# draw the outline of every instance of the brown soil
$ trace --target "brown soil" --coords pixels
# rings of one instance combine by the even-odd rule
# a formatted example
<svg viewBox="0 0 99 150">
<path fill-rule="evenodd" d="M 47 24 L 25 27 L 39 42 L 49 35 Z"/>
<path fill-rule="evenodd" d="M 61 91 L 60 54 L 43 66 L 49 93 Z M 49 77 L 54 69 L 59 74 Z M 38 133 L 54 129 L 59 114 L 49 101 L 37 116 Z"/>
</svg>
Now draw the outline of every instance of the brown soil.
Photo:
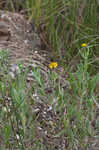
<svg viewBox="0 0 99 150">
<path fill-rule="evenodd" d="M 41 42 L 39 37 L 36 33 L 32 28 L 31 24 L 26 20 L 24 16 L 17 13 L 13 13 L 9 12 L 0 11 L 0 49 L 2 49 L 6 50 L 10 49 L 10 59 L 9 59 L 11 63 L 15 63 L 24 61 L 25 64 L 31 62 L 32 60 L 32 63 L 36 64 L 36 63 L 40 64 L 42 62 L 43 65 L 44 61 L 46 62 L 46 59 L 43 57 L 46 56 L 45 51 L 43 54 L 43 50 L 40 49 Z"/>
</svg>

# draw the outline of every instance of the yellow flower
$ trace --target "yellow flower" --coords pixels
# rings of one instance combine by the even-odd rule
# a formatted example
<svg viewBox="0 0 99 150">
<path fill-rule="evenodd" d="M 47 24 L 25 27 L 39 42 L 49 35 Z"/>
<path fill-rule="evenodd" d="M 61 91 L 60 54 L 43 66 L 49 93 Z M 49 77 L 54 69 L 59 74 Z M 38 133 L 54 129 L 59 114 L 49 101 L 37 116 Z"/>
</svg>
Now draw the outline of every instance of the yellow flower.
<svg viewBox="0 0 99 150">
<path fill-rule="evenodd" d="M 86 47 L 88 45 L 86 43 L 82 43 L 81 45 L 82 47 Z"/>
<path fill-rule="evenodd" d="M 52 69 L 57 67 L 58 66 L 57 62 L 53 62 L 49 64 L 49 68 Z"/>
</svg>

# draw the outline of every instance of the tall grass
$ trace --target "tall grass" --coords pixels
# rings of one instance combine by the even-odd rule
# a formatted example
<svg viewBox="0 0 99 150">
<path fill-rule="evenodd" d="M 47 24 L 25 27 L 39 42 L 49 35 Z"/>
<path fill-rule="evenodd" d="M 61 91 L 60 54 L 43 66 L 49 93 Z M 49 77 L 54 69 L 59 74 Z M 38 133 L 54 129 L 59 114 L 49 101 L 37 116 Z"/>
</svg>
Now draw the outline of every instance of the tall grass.
<svg viewBox="0 0 99 150">
<path fill-rule="evenodd" d="M 96 0 L 89 0 L 85 2 L 86 1 L 78 0 L 73 0 L 69 1 L 65 0 L 59 0 L 55 1 L 55 0 L 50 1 L 48 0 L 43 0 L 35 1 L 29 0 L 31 1 L 27 1 L 27 10 L 30 10 L 28 11 L 33 13 L 29 16 L 34 18 L 37 25 L 41 27 L 42 29 L 42 23 L 45 27 L 43 31 L 45 33 L 42 38 L 44 38 L 45 44 L 47 43 L 48 48 L 53 50 L 53 54 L 57 54 L 58 60 L 62 61 L 65 56 L 65 61 L 70 62 L 78 53 L 78 46 L 80 46 L 82 42 L 89 43 L 93 47 L 91 52 L 90 53 L 92 59 L 96 59 L 99 54 L 98 50 L 99 46 L 99 42 L 98 41 L 99 37 L 98 22 L 97 15 L 98 17 L 98 10 L 99 6 Z M 55 57 L 56 55 L 52 56 Z"/>
</svg>

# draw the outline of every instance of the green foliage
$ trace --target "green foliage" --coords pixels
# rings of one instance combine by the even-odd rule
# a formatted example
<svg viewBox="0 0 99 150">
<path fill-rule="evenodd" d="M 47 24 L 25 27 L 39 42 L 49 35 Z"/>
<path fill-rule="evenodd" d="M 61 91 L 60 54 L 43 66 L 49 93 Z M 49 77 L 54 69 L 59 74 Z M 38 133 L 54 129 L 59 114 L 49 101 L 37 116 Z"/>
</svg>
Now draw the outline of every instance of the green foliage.
<svg viewBox="0 0 99 150">
<path fill-rule="evenodd" d="M 53 55 L 53 59 L 58 60 L 59 68 L 61 64 L 65 71 L 69 71 L 69 75 L 68 79 L 59 75 L 61 74 L 57 72 L 57 68 L 51 69 L 47 74 L 47 79 L 45 82 L 45 76 L 42 75 L 40 67 L 36 68 L 32 68 L 32 73 L 33 81 L 27 82 L 27 78 L 29 71 L 29 67 L 24 72 L 24 68 L 22 64 L 18 65 L 20 70 L 20 72 L 13 77 L 9 76 L 10 68 L 8 60 L 9 52 L 4 50 L 0 50 L 0 143 L 3 149 L 18 149 L 22 150 L 29 149 L 35 149 L 45 150 L 46 140 L 47 135 L 43 138 L 45 131 L 43 132 L 44 128 L 46 129 L 46 133 L 50 133 L 50 137 L 51 143 L 50 149 L 55 149 L 54 142 L 54 138 L 63 139 L 68 143 L 66 147 L 64 147 L 68 150 L 72 149 L 89 149 L 91 144 L 89 140 L 91 138 L 97 137 L 98 138 L 97 134 L 99 130 L 99 121 L 97 117 L 99 106 L 98 102 L 99 100 L 99 95 L 96 94 L 96 85 L 99 81 L 99 42 L 98 18 L 97 20 L 99 6 L 96 0 L 88 0 L 86 1 L 76 0 L 27 0 L 24 7 L 22 2 L 16 6 L 15 7 L 13 1 L 10 1 L 10 10 L 14 11 L 20 7 L 27 9 L 27 14 L 30 20 L 33 18 L 35 21 L 37 29 L 42 28 L 43 24 L 45 28 L 41 31 L 46 33 L 46 37 L 43 37 L 46 42 L 48 47 L 52 50 Z M 52 113 L 51 115 L 55 114 L 54 119 L 45 121 L 42 117 L 46 114 L 44 106 L 46 105 L 52 108 Z M 65 81 L 70 84 L 70 88 L 63 86 Z M 40 129 L 43 133 L 39 132 L 38 136 L 38 129 Z M 95 120 L 96 124 L 92 125 Z M 82 44 L 86 44 L 86 46 L 82 46 Z M 38 109 L 39 107 L 43 108 L 40 110 Z M 38 105 L 37 109 L 33 109 L 37 106 Z M 61 84 L 62 78 L 64 79 Z M 6 4 L 7 9 L 8 4 Z M 43 111 L 45 113 L 42 115 Z"/>
<path fill-rule="evenodd" d="M 96 0 L 89 0 L 86 2 L 84 2 L 80 0 L 73 0 L 69 1 L 65 0 L 56 0 L 58 1 L 52 0 L 53 1 L 45 0 L 34 1 L 30 0 L 32 1 L 27 1 L 27 9 L 29 10 L 30 14 L 30 18 L 34 18 L 36 25 L 42 28 L 42 23 L 45 27 L 43 32 L 46 32 L 46 39 L 43 37 L 46 42 L 49 46 L 49 48 L 53 49 L 53 57 L 57 58 L 58 57 L 61 62 L 65 59 L 70 62 L 73 58 L 78 52 L 77 47 L 78 49 L 78 45 L 80 45 L 85 42 L 90 44 L 93 48 L 92 47 L 91 57 L 93 61 L 98 55 L 99 54 L 98 50 L 99 46 L 98 38 L 99 39 L 98 33 L 99 35 L 98 25 L 98 21 L 97 17 L 98 13 L 98 6 Z"/>
<path fill-rule="evenodd" d="M 79 145 L 82 149 L 88 147 L 88 143 L 84 144 L 86 137 L 91 137 L 95 134 L 93 128 L 91 124 L 96 113 L 94 110 L 95 104 L 98 108 L 97 99 L 94 92 L 96 84 L 99 80 L 99 76 L 98 74 L 91 77 L 88 71 L 90 64 L 90 46 L 88 46 L 83 48 L 83 51 L 79 50 L 79 55 L 81 55 L 82 59 L 79 65 L 75 74 L 71 72 L 68 81 L 71 87 L 70 92 L 67 87 L 66 90 L 63 86 L 62 88 L 60 76 L 56 71 L 56 68 L 50 70 L 47 75 L 49 84 L 51 89 L 51 93 L 45 91 L 46 87 L 46 83 L 42 75 L 39 67 L 36 69 L 32 67 L 33 82 L 31 88 L 28 89 L 28 85 L 26 80 L 29 70 L 23 71 L 22 63 L 19 65 L 21 69 L 19 75 L 18 73 L 13 80 L 10 76 L 8 79 L 6 75 L 4 81 L 1 76 L 0 89 L 1 94 L 0 101 L 0 119 L 2 127 L 0 131 L 0 137 L 2 132 L 5 139 L 3 143 L 4 147 L 11 147 L 16 148 L 25 149 L 25 145 L 24 143 L 27 138 L 34 138 L 35 140 L 36 149 L 44 149 L 43 143 L 38 140 L 35 136 L 35 125 L 38 124 L 38 117 L 40 117 L 31 111 L 35 105 L 35 97 L 30 97 L 36 94 L 37 100 L 43 103 L 45 103 L 51 106 L 53 111 L 57 114 L 58 120 L 57 124 L 53 120 L 53 128 L 58 129 L 62 129 L 58 131 L 59 132 L 54 131 L 54 137 L 68 137 L 68 143 L 69 141 L 68 149 L 72 148 L 73 149 Z M 96 131 L 98 131 L 99 126 L 97 121 L 96 127 Z M 14 136 L 13 145 L 11 145 L 10 141 Z M 41 126 L 45 126 L 45 121 L 41 122 Z M 6 100 L 6 96 L 10 100 L 7 104 Z M 2 61 L 2 66 L 6 62 Z M 3 59 L 5 60 L 5 56 Z M 52 149 L 55 147 L 51 147 Z"/>
</svg>

